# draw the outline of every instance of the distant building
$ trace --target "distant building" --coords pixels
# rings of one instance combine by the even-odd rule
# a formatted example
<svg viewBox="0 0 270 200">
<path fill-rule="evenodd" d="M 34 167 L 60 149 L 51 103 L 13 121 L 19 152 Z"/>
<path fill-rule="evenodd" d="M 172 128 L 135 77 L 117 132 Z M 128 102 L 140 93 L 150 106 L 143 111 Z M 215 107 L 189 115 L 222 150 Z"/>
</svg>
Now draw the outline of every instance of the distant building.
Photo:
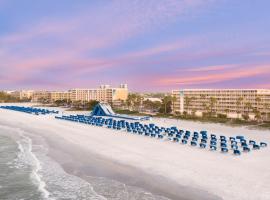
<svg viewBox="0 0 270 200">
<path fill-rule="evenodd" d="M 128 89 L 126 84 L 122 84 L 117 88 L 112 88 L 108 85 L 101 85 L 100 88 L 94 89 L 75 89 L 69 90 L 70 98 L 70 99 L 72 102 L 77 101 L 86 101 L 95 100 L 97 101 L 111 103 L 109 104 L 115 103 L 118 101 L 124 101 L 127 99 L 128 95 Z"/>
<path fill-rule="evenodd" d="M 51 95 L 51 92 L 49 91 L 34 91 L 32 95 L 32 102 L 41 102 L 45 101 L 49 102 L 51 98 L 50 99 Z"/>
<path fill-rule="evenodd" d="M 201 115 L 204 113 L 211 111 L 216 113 L 225 114 L 233 118 L 237 118 L 244 115 L 248 115 L 249 117 L 254 118 L 256 114 L 260 114 L 263 118 L 269 117 L 270 109 L 270 89 L 185 89 L 183 90 L 173 90 L 172 94 L 175 98 L 172 107 L 174 113 L 193 113 L 197 115 Z"/>
<path fill-rule="evenodd" d="M 54 91 L 50 92 L 50 97 L 49 95 L 50 101 L 63 100 L 70 100 L 70 93 L 67 91 Z"/>
<path fill-rule="evenodd" d="M 162 102 L 162 99 L 161 98 L 151 97 L 144 97 L 144 101 L 148 100 L 154 102 Z"/>
<path fill-rule="evenodd" d="M 21 91 L 20 92 L 20 97 L 19 97 L 21 100 L 26 99 L 32 99 L 34 91 L 32 90 L 23 90 Z"/>
</svg>

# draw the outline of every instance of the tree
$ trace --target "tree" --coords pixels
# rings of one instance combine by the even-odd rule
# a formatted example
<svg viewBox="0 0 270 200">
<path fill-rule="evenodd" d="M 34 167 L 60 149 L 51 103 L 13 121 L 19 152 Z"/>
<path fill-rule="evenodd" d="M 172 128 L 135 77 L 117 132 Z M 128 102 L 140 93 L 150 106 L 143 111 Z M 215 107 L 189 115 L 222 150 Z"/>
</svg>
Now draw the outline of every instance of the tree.
<svg viewBox="0 0 270 200">
<path fill-rule="evenodd" d="M 270 107 L 270 104 L 266 103 L 264 105 L 264 111 L 262 113 L 264 120 L 267 120 L 268 116 L 267 115 L 270 114 L 270 112 L 268 111 Z M 270 116 L 270 115 L 269 115 L 269 116 Z"/>
<path fill-rule="evenodd" d="M 137 94 L 135 94 L 134 98 L 134 102 L 133 103 L 137 111 L 139 111 L 142 105 L 143 97 L 141 95 Z"/>
<path fill-rule="evenodd" d="M 194 99 L 194 97 L 190 97 L 186 96 L 184 98 L 185 105 L 187 112 L 186 112 L 188 115 L 189 107 L 191 103 Z"/>
<path fill-rule="evenodd" d="M 136 98 L 137 98 L 135 93 L 132 93 L 128 95 L 126 102 L 129 110 L 133 110 L 134 108 L 134 106 Z"/>
<path fill-rule="evenodd" d="M 7 92 L 0 92 L 0 102 L 19 102 L 20 100 L 20 99 L 15 97 L 11 95 L 6 93 Z"/>
<path fill-rule="evenodd" d="M 171 111 L 172 97 L 170 96 L 165 96 L 162 100 L 162 104 L 160 110 L 160 112 L 166 114 L 171 112 L 172 110 Z"/>
<path fill-rule="evenodd" d="M 172 100 L 172 105 L 173 109 L 172 107 L 173 111 L 175 110 L 174 107 L 175 103 L 177 100 L 176 96 L 172 96 L 171 102 Z"/>
<path fill-rule="evenodd" d="M 84 106 L 85 109 L 89 110 L 93 110 L 93 109 L 99 102 L 100 101 L 93 100 L 92 101 L 86 102 Z"/>
<path fill-rule="evenodd" d="M 148 99 L 144 101 L 143 102 L 143 107 L 146 109 L 153 111 L 157 111 L 159 110 L 161 106 L 161 102 L 157 101 L 152 101 Z"/>
<path fill-rule="evenodd" d="M 249 112 L 252 108 L 252 104 L 250 102 L 246 102 L 245 107 L 247 110 L 247 115 L 249 115 Z"/>
<path fill-rule="evenodd" d="M 243 97 L 239 97 L 237 100 L 236 104 L 237 106 L 236 111 L 238 115 L 238 118 L 240 118 L 239 115 L 241 112 L 241 110 L 242 106 L 241 106 L 243 101 Z"/>
<path fill-rule="evenodd" d="M 211 97 L 210 100 L 210 104 L 211 116 L 214 112 L 214 109 L 216 105 L 217 101 L 218 100 L 214 97 Z"/>
<path fill-rule="evenodd" d="M 261 113 L 260 112 L 256 107 L 253 112 L 254 112 L 255 116 L 255 118 L 257 121 L 261 120 Z"/>
<path fill-rule="evenodd" d="M 61 100 L 56 100 L 53 102 L 57 105 L 55 106 L 62 106 L 66 104 L 67 102 L 67 100 L 65 99 Z"/>
</svg>

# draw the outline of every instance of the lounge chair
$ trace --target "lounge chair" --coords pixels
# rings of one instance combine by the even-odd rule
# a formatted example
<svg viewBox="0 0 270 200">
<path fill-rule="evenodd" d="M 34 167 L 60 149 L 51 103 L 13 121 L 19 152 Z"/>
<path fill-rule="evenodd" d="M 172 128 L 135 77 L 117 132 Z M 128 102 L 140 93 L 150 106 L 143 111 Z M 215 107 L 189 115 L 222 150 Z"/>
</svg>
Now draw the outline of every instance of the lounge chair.
<svg viewBox="0 0 270 200">
<path fill-rule="evenodd" d="M 263 147 L 267 147 L 267 143 L 263 142 L 260 142 L 260 146 Z"/>
<path fill-rule="evenodd" d="M 221 150 L 221 152 L 227 153 L 228 152 L 228 148 L 224 147 L 222 147 Z"/>
<path fill-rule="evenodd" d="M 233 151 L 234 155 L 241 155 L 241 152 L 238 150 L 236 149 Z"/>
</svg>

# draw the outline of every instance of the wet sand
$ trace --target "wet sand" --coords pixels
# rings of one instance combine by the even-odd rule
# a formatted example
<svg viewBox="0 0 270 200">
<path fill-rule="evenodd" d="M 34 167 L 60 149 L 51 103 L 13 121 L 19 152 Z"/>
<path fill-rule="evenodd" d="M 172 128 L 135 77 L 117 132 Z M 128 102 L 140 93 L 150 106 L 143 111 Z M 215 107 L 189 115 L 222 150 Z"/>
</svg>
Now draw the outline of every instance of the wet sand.
<svg viewBox="0 0 270 200">
<path fill-rule="evenodd" d="M 195 200 L 199 199 L 203 200 L 222 199 L 205 191 L 199 190 L 194 188 L 182 186 L 173 181 L 161 176 L 152 175 L 134 167 L 126 165 L 121 164 L 115 161 L 90 152 L 61 139 L 61 142 L 57 142 L 56 138 L 46 138 L 46 141 L 49 146 L 49 156 L 59 163 L 64 169 L 68 173 L 73 175 L 78 176 L 87 181 L 89 181 L 89 177 L 103 177 L 118 181 L 127 185 L 136 187 L 141 188 L 154 194 L 155 195 L 166 197 L 173 200 Z"/>
</svg>

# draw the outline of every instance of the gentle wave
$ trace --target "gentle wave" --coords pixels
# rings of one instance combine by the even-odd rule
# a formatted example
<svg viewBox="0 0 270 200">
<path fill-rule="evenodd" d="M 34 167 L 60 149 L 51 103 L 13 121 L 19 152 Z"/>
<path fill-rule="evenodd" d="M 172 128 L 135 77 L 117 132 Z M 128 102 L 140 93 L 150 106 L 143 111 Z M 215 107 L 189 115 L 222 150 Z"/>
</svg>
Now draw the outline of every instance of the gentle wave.
<svg viewBox="0 0 270 200">
<path fill-rule="evenodd" d="M 12 132 L 16 133 L 19 137 L 17 137 L 17 146 L 18 152 L 17 156 L 12 163 L 8 163 L 9 166 L 21 170 L 30 168 L 29 174 L 33 184 L 36 185 L 36 189 L 41 194 L 41 198 L 45 200 L 99 200 L 138 200 L 136 199 L 145 200 L 168 200 L 168 199 L 160 196 L 154 195 L 140 188 L 128 186 L 128 185 L 110 179 L 99 177 L 88 177 L 87 181 L 84 180 L 77 176 L 71 175 L 66 173 L 60 164 L 51 159 L 48 155 L 48 148 L 46 143 L 42 137 L 32 133 L 26 132 L 20 129 L 8 127 L 4 127 L 14 130 Z"/>
<path fill-rule="evenodd" d="M 96 193 L 90 183 L 87 182 L 78 177 L 70 175 L 65 172 L 60 165 L 47 156 L 47 150 L 45 143 L 37 145 L 33 145 L 32 139 L 26 135 L 24 131 L 20 130 L 19 132 L 21 139 L 17 141 L 19 152 L 18 157 L 16 160 L 15 165 L 17 168 L 24 167 L 27 165 L 32 165 L 32 171 L 31 176 L 33 183 L 37 185 L 38 189 L 42 194 L 43 198 L 47 200 L 64 199 L 70 199 L 75 200 L 79 199 L 100 200 L 107 200 L 105 197 Z M 43 140 L 40 137 L 39 140 Z"/>
<path fill-rule="evenodd" d="M 42 194 L 43 198 L 47 200 L 53 200 L 55 199 L 50 197 L 50 193 L 46 188 L 46 183 L 42 180 L 42 176 L 38 173 L 42 170 L 41 164 L 34 153 L 32 151 L 32 141 L 29 137 L 25 136 L 22 132 L 20 132 L 20 136 L 23 138 L 21 140 L 17 141 L 19 151 L 18 158 L 21 160 L 17 160 L 17 164 L 16 167 L 23 167 L 24 164 L 30 164 L 32 167 L 32 172 L 30 176 L 32 179 L 33 183 L 37 185 L 38 189 Z"/>
</svg>

